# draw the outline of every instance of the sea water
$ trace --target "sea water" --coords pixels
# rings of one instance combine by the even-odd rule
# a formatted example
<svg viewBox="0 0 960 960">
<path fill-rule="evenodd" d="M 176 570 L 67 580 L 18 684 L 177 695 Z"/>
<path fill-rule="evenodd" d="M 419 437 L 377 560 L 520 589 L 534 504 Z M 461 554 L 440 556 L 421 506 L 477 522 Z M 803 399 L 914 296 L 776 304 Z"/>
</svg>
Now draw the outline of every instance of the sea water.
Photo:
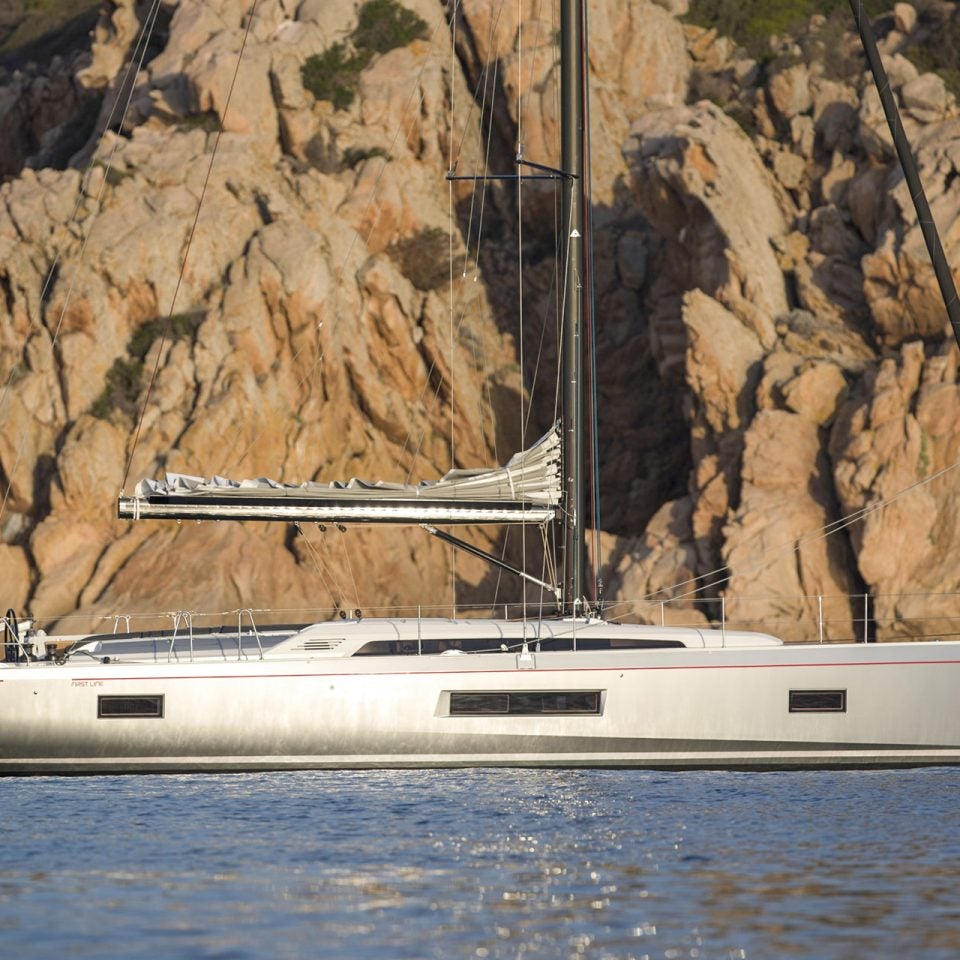
<svg viewBox="0 0 960 960">
<path fill-rule="evenodd" d="M 782 773 L 488 770 L 304 772 L 268 774 L 8 779 L 0 782 L 4 826 L 0 846 L 0 957 L 13 958 L 485 958 L 955 958 L 960 956 L 960 770 Z"/>
</svg>

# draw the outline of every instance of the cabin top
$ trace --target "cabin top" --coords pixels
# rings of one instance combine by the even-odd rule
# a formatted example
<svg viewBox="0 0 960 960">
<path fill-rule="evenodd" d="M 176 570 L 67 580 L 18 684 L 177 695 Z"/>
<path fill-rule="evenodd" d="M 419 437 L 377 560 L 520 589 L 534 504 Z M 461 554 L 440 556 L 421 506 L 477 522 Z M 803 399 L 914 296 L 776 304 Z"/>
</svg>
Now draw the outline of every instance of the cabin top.
<svg viewBox="0 0 960 960">
<path fill-rule="evenodd" d="M 781 645 L 782 641 L 768 634 L 727 630 L 612 623 L 590 618 L 507 620 L 434 618 L 379 618 L 374 620 L 348 620 L 317 623 L 302 629 L 274 647 L 272 653 L 277 655 L 304 652 L 336 652 L 339 656 L 492 652 L 514 652 L 524 644 L 541 652 L 614 649 L 768 647 Z"/>
<path fill-rule="evenodd" d="M 338 658 L 409 655 L 443 655 L 495 653 L 551 652 L 745 648 L 782 646 L 782 641 L 768 634 L 729 630 L 612 623 L 592 618 L 507 620 L 503 619 L 410 618 L 337 619 L 305 625 L 271 626 L 237 632 L 236 628 L 222 627 L 192 631 L 147 631 L 135 633 L 49 638 L 41 631 L 27 631 L 21 639 L 27 654 L 17 662 L 80 660 L 142 662 L 191 662 L 197 659 L 233 660 Z"/>
</svg>

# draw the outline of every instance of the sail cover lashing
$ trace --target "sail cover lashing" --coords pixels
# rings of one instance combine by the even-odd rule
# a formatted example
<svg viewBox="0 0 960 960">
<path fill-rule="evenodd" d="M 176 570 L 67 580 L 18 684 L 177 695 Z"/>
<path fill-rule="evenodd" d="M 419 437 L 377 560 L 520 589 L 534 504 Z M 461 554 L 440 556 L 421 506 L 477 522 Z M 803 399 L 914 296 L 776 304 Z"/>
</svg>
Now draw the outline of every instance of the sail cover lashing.
<svg viewBox="0 0 960 960">
<path fill-rule="evenodd" d="M 237 481 L 216 476 L 210 479 L 168 473 L 164 480 L 141 480 L 132 496 L 120 496 L 117 515 L 124 519 L 266 520 L 294 522 L 434 524 L 543 523 L 556 517 L 561 494 L 559 434 L 555 428 L 526 450 L 517 453 L 504 467 L 489 469 L 452 470 L 437 481 L 406 484 L 352 480 L 346 482 L 287 484 L 263 478 Z"/>
</svg>

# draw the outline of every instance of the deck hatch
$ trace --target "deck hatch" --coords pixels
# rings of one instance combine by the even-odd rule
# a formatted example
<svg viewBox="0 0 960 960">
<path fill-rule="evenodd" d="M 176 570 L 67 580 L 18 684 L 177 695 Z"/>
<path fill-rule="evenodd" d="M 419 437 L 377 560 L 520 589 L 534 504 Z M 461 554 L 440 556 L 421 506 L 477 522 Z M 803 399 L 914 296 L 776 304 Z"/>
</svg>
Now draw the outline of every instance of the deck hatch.
<svg viewBox="0 0 960 960">
<path fill-rule="evenodd" d="M 827 712 L 831 713 L 846 712 L 846 690 L 789 690 L 789 712 L 811 713 L 816 712 Z"/>
<path fill-rule="evenodd" d="M 134 696 L 102 695 L 98 697 L 98 718 L 162 718 L 164 714 L 164 695 Z"/>
<path fill-rule="evenodd" d="M 504 715 L 556 715 L 561 714 L 600 715 L 600 691 L 528 691 L 471 692 L 455 691 L 450 693 L 450 714 L 455 716 Z"/>
</svg>

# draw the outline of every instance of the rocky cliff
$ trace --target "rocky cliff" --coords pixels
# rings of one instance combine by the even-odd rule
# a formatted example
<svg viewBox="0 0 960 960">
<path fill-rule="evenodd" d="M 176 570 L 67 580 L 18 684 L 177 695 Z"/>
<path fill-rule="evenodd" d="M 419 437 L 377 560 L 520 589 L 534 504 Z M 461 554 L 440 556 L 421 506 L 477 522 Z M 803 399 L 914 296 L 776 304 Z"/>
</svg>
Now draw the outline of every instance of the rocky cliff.
<svg viewBox="0 0 960 960">
<path fill-rule="evenodd" d="M 46 617 L 183 609 L 285 608 L 287 620 L 317 608 L 450 602 L 517 600 L 520 589 L 414 531 L 290 529 L 273 525 L 119 523 L 113 515 L 117 492 L 164 470 L 284 479 L 433 478 L 451 467 L 499 462 L 553 421 L 555 193 L 527 187 L 519 216 L 514 188 L 443 184 L 445 170 L 510 169 L 518 135 L 530 160 L 557 162 L 556 14 L 541 7 L 463 2 L 452 32 L 444 4 L 406 1 L 420 27 L 386 42 L 363 35 L 363 7 L 344 0 L 259 0 L 182 0 L 161 5 L 110 0 L 89 40 L 48 63 L 8 72 L 0 99 L 3 186 L 0 190 L 0 481 L 0 566 L 7 605 Z M 708 27 L 686 22 L 684 0 L 591 3 L 591 130 L 600 379 L 601 561 L 610 600 L 670 600 L 662 616 L 677 621 L 726 613 L 798 637 L 825 606 L 828 636 L 898 636 L 917 615 L 943 630 L 960 590 L 960 493 L 950 468 L 960 457 L 958 360 L 880 110 L 848 32 L 820 17 L 757 57 Z M 905 54 L 954 14 L 950 5 L 898 6 L 880 24 L 883 48 L 951 262 L 960 261 L 960 118 L 942 77 L 918 69 Z M 538 544 L 480 529 L 467 534 L 480 545 L 538 565 Z M 705 576 L 711 605 L 690 601 L 691 578 Z M 615 608 L 616 614 L 660 618 L 658 604 Z M 824 538 L 822 529 L 860 510 L 865 518 Z M 330 87 L 330 63 L 347 67 Z"/>
</svg>

